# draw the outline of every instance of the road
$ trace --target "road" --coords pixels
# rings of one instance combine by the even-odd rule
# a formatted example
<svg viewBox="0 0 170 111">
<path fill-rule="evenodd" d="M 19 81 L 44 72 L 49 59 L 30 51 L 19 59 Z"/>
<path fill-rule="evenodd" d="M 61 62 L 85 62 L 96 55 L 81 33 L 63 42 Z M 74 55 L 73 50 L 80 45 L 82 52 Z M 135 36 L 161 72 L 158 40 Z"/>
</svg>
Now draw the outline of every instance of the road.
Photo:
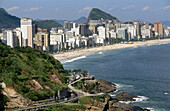
<svg viewBox="0 0 170 111">
<path fill-rule="evenodd" d="M 68 88 L 72 90 L 73 92 L 77 93 L 78 96 L 73 98 L 68 98 L 68 100 L 61 100 L 54 103 L 55 102 L 51 103 L 44 104 L 42 105 L 32 106 L 24 108 L 13 109 L 5 110 L 8 111 L 22 111 L 25 110 L 23 111 L 27 110 L 31 110 L 36 109 L 34 110 L 47 107 L 53 105 L 55 105 L 63 103 L 67 103 L 78 99 L 85 96 L 100 96 L 105 95 L 105 93 L 91 94 L 84 92 L 80 90 L 75 89 L 72 85 L 79 81 L 80 81 L 84 79 L 91 79 L 91 77 L 81 77 L 81 78 L 75 81 L 68 85 Z"/>
<path fill-rule="evenodd" d="M 73 91 L 79 95 L 77 96 L 101 96 L 105 94 L 106 93 L 104 93 L 90 94 L 86 92 L 84 92 L 80 90 L 75 89 L 72 85 L 78 82 L 79 81 L 87 79 L 91 79 L 91 77 L 81 77 L 81 78 L 75 81 L 68 85 L 68 89 L 69 88 Z"/>
</svg>

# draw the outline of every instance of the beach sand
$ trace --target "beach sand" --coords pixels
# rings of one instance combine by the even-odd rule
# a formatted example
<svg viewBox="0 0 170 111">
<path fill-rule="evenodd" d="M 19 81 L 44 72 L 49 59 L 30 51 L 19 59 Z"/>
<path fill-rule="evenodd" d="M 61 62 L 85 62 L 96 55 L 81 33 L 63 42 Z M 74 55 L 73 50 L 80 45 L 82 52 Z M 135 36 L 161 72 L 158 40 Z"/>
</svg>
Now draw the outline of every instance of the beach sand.
<svg viewBox="0 0 170 111">
<path fill-rule="evenodd" d="M 139 46 L 150 45 L 164 43 L 169 43 L 170 41 L 170 39 L 163 39 L 159 40 L 155 40 L 141 41 L 134 42 L 131 44 L 117 44 L 105 46 L 97 47 L 86 49 L 81 49 L 80 51 L 80 49 L 73 51 L 60 53 L 58 54 L 52 54 L 52 56 L 56 59 L 60 61 L 66 59 L 77 57 L 81 56 L 88 53 L 97 52 L 109 50 L 120 49 L 124 48 L 137 47 Z"/>
</svg>

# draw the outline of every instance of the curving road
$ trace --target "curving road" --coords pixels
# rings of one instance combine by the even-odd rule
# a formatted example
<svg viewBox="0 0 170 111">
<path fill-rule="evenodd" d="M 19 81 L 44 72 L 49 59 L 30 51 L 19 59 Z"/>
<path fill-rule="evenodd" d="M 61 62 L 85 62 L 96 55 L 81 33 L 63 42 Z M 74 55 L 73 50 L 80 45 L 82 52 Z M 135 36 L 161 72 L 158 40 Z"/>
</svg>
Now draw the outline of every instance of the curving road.
<svg viewBox="0 0 170 111">
<path fill-rule="evenodd" d="M 75 89 L 72 85 L 79 81 L 86 79 L 87 80 L 88 79 L 92 79 L 92 77 L 81 77 L 81 78 L 75 81 L 68 85 L 68 88 L 72 90 L 73 92 L 77 93 L 78 96 L 73 98 L 68 98 L 68 100 L 61 100 L 56 102 L 44 104 L 42 105 L 32 106 L 24 108 L 13 109 L 5 110 L 8 111 L 19 111 L 34 110 L 44 108 L 52 105 L 56 105 L 57 104 L 70 102 L 78 99 L 84 96 L 101 96 L 106 94 L 104 93 L 90 94 L 82 91 L 80 90 Z"/>
</svg>

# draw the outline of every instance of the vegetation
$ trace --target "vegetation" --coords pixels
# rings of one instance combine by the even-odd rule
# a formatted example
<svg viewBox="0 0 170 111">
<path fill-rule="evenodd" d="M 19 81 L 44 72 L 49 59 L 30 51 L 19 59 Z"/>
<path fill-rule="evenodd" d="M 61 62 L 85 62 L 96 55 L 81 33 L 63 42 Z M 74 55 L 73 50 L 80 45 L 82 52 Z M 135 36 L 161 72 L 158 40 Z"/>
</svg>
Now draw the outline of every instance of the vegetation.
<svg viewBox="0 0 170 111">
<path fill-rule="evenodd" d="M 84 17 L 80 17 L 79 19 L 72 21 L 75 22 L 78 24 L 85 23 L 87 22 L 87 18 L 83 16 Z"/>
<path fill-rule="evenodd" d="M 3 28 L 14 28 L 19 27 L 20 19 L 20 18 L 13 16 L 9 14 L 2 8 L 0 8 L 0 30 Z"/>
<path fill-rule="evenodd" d="M 83 79 L 82 81 L 78 81 L 78 82 L 74 84 L 74 87 L 77 89 L 79 89 L 85 92 L 92 93 L 96 93 L 100 92 L 100 83 L 98 82 L 93 83 L 89 84 L 85 83 L 85 82 Z"/>
<path fill-rule="evenodd" d="M 111 98 L 110 95 L 107 94 L 107 95 L 102 96 L 98 96 L 94 97 L 86 96 L 79 98 L 78 102 L 81 104 L 85 104 L 83 105 L 88 104 L 92 104 L 93 105 L 96 101 L 99 102 L 103 102 L 105 98 L 110 99 Z"/>
<path fill-rule="evenodd" d="M 106 19 L 111 20 L 117 20 L 117 18 L 112 16 L 112 15 L 109 14 L 97 8 L 93 8 L 90 13 L 88 18 L 88 22 L 90 20 L 100 20 L 101 18 L 105 20 L 108 20 Z"/>
<path fill-rule="evenodd" d="M 4 107 L 6 103 L 7 99 L 5 98 L 7 97 L 2 94 L 2 87 L 0 85 L 0 109 L 1 111 L 5 110 L 5 107 Z"/>
<path fill-rule="evenodd" d="M 120 43 L 124 41 L 126 41 L 121 38 L 111 38 L 111 44 Z"/>
<path fill-rule="evenodd" d="M 35 100 L 44 99 L 54 95 L 56 95 L 57 91 L 60 91 L 66 88 L 67 88 L 67 79 L 68 71 L 64 70 L 63 66 L 62 65 L 59 61 L 55 59 L 51 56 L 46 54 L 39 50 L 38 50 L 28 47 L 23 48 L 17 47 L 13 49 L 8 46 L 4 45 L 0 40 L 0 81 L 4 81 L 7 86 L 13 86 L 16 91 L 24 96 L 30 98 L 28 99 Z M 33 80 L 38 82 L 43 88 L 38 90 L 35 87 L 35 82 L 33 82 Z M 59 79 L 58 83 L 57 81 L 53 81 L 49 78 L 53 75 L 54 75 Z M 59 85 L 59 81 L 61 81 L 60 84 Z M 62 81 L 63 84 L 61 84 Z M 45 88 L 48 87 L 50 88 Z"/>
<path fill-rule="evenodd" d="M 63 103 L 61 104 L 50 106 L 46 109 L 42 111 L 81 111 L 79 110 L 83 111 L 81 110 L 85 111 L 86 107 L 84 105 L 75 103 Z"/>
<path fill-rule="evenodd" d="M 53 20 L 44 20 L 40 21 L 35 21 L 35 24 L 37 24 L 39 28 L 48 29 L 46 30 L 51 30 L 51 28 L 52 28 L 56 27 L 54 28 L 62 27 L 62 25 L 58 23 Z"/>
</svg>

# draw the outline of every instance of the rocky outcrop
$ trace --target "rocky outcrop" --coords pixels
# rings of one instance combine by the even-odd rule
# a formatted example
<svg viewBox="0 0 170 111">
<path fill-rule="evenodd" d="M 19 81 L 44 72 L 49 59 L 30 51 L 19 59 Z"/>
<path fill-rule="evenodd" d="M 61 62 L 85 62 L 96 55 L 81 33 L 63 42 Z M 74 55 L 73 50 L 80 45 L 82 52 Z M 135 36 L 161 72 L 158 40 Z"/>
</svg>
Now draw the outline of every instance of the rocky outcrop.
<svg viewBox="0 0 170 111">
<path fill-rule="evenodd" d="M 85 106 L 87 111 L 104 111 L 105 109 L 106 104 L 107 105 L 109 99 L 107 98 L 100 98 L 100 100 L 97 100 L 93 98 L 91 98 L 91 102 L 90 102 L 86 104 L 83 105 Z"/>
<path fill-rule="evenodd" d="M 109 101 L 109 107 L 107 111 L 145 111 L 145 110 L 141 108 L 136 106 L 132 106 L 128 104 L 117 102 L 113 101 Z"/>
<path fill-rule="evenodd" d="M 100 83 L 100 88 L 101 92 L 107 93 L 110 92 L 116 91 L 116 85 L 110 82 L 103 80 L 99 79 L 95 79 L 96 81 Z"/>
<path fill-rule="evenodd" d="M 135 99 L 133 99 L 137 97 L 132 95 L 131 95 L 125 92 L 121 92 L 123 91 L 119 92 L 116 96 L 116 99 L 119 101 L 135 101 Z"/>
<path fill-rule="evenodd" d="M 8 86 L 7 87 L 5 83 L 2 83 L 3 92 L 2 90 L 3 95 L 5 95 L 6 96 L 8 100 L 6 104 L 6 108 L 11 108 L 9 109 L 13 108 L 22 107 L 27 107 L 27 106 L 32 104 L 32 101 L 27 98 L 24 98 L 21 94 L 17 93 L 13 87 Z"/>
<path fill-rule="evenodd" d="M 54 73 L 49 75 L 50 80 L 54 82 L 56 82 L 60 84 L 62 84 L 60 75 L 59 74 L 57 71 L 58 70 L 53 69 L 53 71 Z"/>
<path fill-rule="evenodd" d="M 31 88 L 37 91 L 44 89 L 43 88 L 40 84 L 40 83 L 35 80 L 31 80 L 30 83 L 31 84 Z"/>
</svg>

